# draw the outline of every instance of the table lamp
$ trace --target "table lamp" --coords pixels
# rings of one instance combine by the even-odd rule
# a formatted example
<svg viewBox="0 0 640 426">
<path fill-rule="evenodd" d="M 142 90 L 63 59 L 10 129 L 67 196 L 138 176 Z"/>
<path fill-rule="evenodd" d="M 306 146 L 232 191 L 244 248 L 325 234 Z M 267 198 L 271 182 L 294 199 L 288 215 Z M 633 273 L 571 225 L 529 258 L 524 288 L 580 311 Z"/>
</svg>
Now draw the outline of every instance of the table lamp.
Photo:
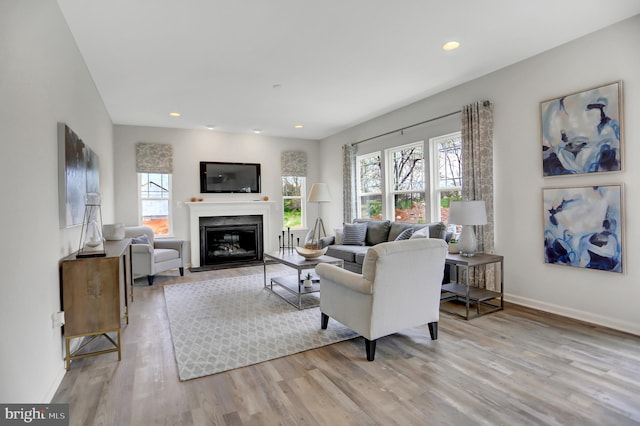
<svg viewBox="0 0 640 426">
<path fill-rule="evenodd" d="M 485 225 L 487 221 L 485 203 L 484 201 L 451 201 L 449 211 L 449 224 L 463 225 L 461 234 L 458 243 L 461 255 L 469 257 L 474 256 L 477 251 L 477 241 L 473 227 L 475 225 Z"/>
<path fill-rule="evenodd" d="M 328 185 L 327 183 L 314 183 L 311 188 L 307 201 L 310 202 L 323 203 L 332 201 Z M 311 236 L 311 247 L 310 248 L 320 249 L 320 241 L 322 237 L 326 237 L 326 233 L 322 219 L 318 214 Z"/>
</svg>

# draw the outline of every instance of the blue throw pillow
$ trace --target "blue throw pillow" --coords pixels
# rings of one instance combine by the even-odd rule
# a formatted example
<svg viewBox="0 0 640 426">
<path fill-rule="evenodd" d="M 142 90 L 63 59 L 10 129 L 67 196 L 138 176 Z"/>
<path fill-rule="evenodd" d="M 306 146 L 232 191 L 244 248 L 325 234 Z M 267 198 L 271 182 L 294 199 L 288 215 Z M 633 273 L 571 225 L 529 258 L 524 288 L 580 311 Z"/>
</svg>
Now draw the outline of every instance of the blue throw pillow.
<svg viewBox="0 0 640 426">
<path fill-rule="evenodd" d="M 145 244 L 150 245 L 150 242 L 147 235 L 145 234 L 140 235 L 140 236 L 132 238 L 131 243 L 134 244 Z"/>
<path fill-rule="evenodd" d="M 343 238 L 342 245 L 356 245 L 363 246 L 365 241 L 367 227 L 367 223 L 354 223 L 352 224 L 344 224 L 343 233 Z"/>
<path fill-rule="evenodd" d="M 403 231 L 396 237 L 394 241 L 397 241 L 406 240 L 410 239 L 413 234 L 413 228 L 408 228 Z"/>
</svg>

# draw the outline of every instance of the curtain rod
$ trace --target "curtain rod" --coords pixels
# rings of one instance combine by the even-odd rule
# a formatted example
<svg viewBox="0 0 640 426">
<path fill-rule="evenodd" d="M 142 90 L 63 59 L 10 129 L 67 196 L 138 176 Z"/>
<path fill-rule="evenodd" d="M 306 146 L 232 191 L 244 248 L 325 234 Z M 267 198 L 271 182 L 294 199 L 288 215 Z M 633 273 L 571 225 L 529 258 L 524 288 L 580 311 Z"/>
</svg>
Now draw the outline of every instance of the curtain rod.
<svg viewBox="0 0 640 426">
<path fill-rule="evenodd" d="M 389 135 L 397 132 L 401 132 L 407 129 L 415 127 L 424 124 L 441 119 L 457 114 L 461 113 L 462 111 L 460 110 L 452 112 L 436 117 L 417 123 L 384 133 L 355 142 L 350 145 L 355 146 L 361 143 L 363 143 L 380 137 Z"/>
</svg>

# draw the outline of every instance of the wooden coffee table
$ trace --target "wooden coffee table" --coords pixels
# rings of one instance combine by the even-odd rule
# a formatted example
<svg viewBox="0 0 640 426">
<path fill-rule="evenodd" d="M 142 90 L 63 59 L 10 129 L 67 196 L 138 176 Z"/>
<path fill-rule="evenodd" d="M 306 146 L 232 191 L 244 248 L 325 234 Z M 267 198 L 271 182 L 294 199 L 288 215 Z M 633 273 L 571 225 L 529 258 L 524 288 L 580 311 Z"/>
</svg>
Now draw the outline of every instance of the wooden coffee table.
<svg viewBox="0 0 640 426">
<path fill-rule="evenodd" d="M 335 264 L 343 267 L 344 263 L 342 259 L 332 257 L 326 255 L 311 259 L 306 259 L 292 250 L 286 249 L 284 251 L 272 252 L 263 254 L 264 275 L 264 287 L 299 309 L 304 309 L 318 306 L 318 304 L 306 304 L 303 308 L 302 297 L 307 294 L 320 292 L 320 278 L 314 275 L 313 282 L 311 287 L 304 287 L 302 276 L 303 271 L 315 268 L 318 264 L 323 263 Z M 298 274 L 293 274 L 285 276 L 273 277 L 267 280 L 267 264 L 269 261 L 283 264 L 296 270 Z M 274 290 L 274 284 L 294 296 L 293 301 Z"/>
</svg>

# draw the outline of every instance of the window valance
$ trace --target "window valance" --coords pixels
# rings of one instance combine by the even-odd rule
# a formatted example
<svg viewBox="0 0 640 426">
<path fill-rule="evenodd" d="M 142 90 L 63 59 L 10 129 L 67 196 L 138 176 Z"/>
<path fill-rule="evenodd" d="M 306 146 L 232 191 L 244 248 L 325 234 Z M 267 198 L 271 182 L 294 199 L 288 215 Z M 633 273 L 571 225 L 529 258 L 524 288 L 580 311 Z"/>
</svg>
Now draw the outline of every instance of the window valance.
<svg viewBox="0 0 640 426">
<path fill-rule="evenodd" d="M 139 173 L 162 173 L 171 174 L 173 171 L 173 146 L 170 144 L 146 143 L 136 143 L 136 171 Z"/>
<path fill-rule="evenodd" d="M 287 176 L 306 177 L 307 173 L 307 161 L 306 152 L 302 151 L 285 151 L 281 153 L 281 176 Z"/>
</svg>

